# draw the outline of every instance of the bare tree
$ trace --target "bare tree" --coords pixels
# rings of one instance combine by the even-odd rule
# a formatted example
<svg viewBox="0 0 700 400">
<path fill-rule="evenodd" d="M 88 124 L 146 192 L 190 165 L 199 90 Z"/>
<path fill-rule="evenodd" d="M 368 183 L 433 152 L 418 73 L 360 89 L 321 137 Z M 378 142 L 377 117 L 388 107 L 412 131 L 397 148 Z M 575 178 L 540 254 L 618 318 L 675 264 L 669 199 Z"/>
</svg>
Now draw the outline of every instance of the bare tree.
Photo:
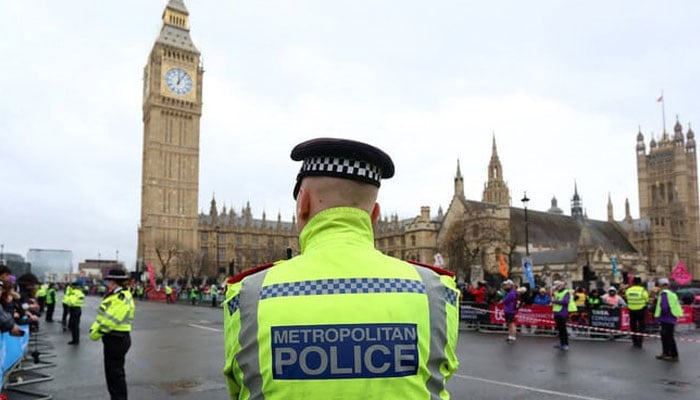
<svg viewBox="0 0 700 400">
<path fill-rule="evenodd" d="M 192 279 L 201 275 L 205 266 L 206 262 L 208 258 L 205 252 L 192 249 L 182 250 L 178 255 L 178 260 L 186 281 L 186 286 L 191 286 Z"/>
<path fill-rule="evenodd" d="M 172 240 L 164 239 L 156 242 L 155 245 L 156 246 L 155 250 L 160 266 L 160 273 L 162 279 L 168 279 L 169 269 L 171 265 L 177 258 L 182 246 L 177 242 Z"/>
</svg>

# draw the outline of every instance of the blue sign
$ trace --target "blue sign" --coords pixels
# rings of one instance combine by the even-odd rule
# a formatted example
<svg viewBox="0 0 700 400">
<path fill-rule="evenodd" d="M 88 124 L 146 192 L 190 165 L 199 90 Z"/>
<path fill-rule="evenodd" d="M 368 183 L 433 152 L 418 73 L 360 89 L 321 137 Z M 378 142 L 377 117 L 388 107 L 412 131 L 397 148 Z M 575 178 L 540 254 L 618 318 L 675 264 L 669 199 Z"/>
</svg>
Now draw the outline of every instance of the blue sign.
<svg viewBox="0 0 700 400">
<path fill-rule="evenodd" d="M 274 379 L 342 379 L 399 377 L 417 374 L 419 362 L 417 324 L 344 324 L 340 325 L 308 325 L 271 327 L 272 366 Z"/>
</svg>

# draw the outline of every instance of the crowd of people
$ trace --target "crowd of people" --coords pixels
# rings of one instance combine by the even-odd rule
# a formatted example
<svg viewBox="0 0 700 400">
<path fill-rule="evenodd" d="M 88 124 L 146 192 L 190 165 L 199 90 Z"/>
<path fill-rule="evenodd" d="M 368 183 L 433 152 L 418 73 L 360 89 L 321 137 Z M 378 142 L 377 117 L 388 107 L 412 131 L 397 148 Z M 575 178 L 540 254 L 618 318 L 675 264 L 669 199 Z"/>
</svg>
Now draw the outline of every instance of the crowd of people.
<svg viewBox="0 0 700 400">
<path fill-rule="evenodd" d="M 461 290 L 462 301 L 486 304 L 502 304 L 507 333 L 506 342 L 515 343 L 517 328 L 515 322 L 518 309 L 524 305 L 535 305 L 552 306 L 553 317 L 560 342 L 556 347 L 562 350 L 569 350 L 567 323 L 582 324 L 584 315 L 592 310 L 628 308 L 633 348 L 642 348 L 648 313 L 655 319 L 659 326 L 662 343 L 662 353 L 655 358 L 666 361 L 678 361 L 678 354 L 674 336 L 674 329 L 678 319 L 683 316 L 683 311 L 677 295 L 671 289 L 669 280 L 661 277 L 649 291 L 644 287 L 639 277 L 634 277 L 632 284 L 623 284 L 608 287 L 606 291 L 595 289 L 589 291 L 582 287 L 569 289 L 565 281 L 555 280 L 550 290 L 546 287 L 536 287 L 532 291 L 527 283 L 517 289 L 512 280 L 508 279 L 502 282 L 498 288 L 489 286 L 486 282 L 480 281 L 475 285 L 462 285 Z"/>
</svg>

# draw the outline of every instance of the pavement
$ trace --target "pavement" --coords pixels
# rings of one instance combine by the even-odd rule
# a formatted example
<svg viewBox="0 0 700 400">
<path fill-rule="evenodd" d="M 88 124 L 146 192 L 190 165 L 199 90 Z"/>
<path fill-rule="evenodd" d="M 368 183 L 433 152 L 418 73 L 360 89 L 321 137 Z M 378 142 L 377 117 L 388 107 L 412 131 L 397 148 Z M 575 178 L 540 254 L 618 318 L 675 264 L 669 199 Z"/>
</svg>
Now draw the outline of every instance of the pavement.
<svg viewBox="0 0 700 400">
<path fill-rule="evenodd" d="M 529 399 L 638 400 L 653 399 L 700 400 L 700 331 L 684 332 L 684 336 L 699 342 L 679 342 L 680 362 L 672 363 L 657 360 L 653 357 L 660 352 L 660 340 L 646 338 L 643 349 L 634 349 L 629 340 L 601 341 L 571 340 L 570 350 L 565 352 L 552 347 L 558 340 L 553 337 L 520 336 L 515 344 L 507 344 L 502 333 L 480 333 L 466 330 L 461 330 L 457 352 L 461 365 L 447 385 L 454 399 Z M 132 346 L 127 356 L 126 370 L 130 399 L 153 399 L 204 398 L 208 400 L 222 400 L 228 398 L 221 370 L 223 365 L 222 308 L 138 301 L 132 336 Z M 87 333 L 101 299 L 88 295 L 83 308 L 80 346 L 69 346 L 70 334 L 62 332 L 60 323 L 42 323 L 42 340 L 49 343 L 43 352 L 44 360 L 57 364 L 39 371 L 53 376 L 52 380 L 27 386 L 27 388 L 52 395 L 54 399 L 108 399 L 103 370 L 101 342 L 91 342 Z M 61 308 L 57 307 L 56 313 L 60 319 Z M 49 359 L 49 353 L 57 355 Z"/>
</svg>

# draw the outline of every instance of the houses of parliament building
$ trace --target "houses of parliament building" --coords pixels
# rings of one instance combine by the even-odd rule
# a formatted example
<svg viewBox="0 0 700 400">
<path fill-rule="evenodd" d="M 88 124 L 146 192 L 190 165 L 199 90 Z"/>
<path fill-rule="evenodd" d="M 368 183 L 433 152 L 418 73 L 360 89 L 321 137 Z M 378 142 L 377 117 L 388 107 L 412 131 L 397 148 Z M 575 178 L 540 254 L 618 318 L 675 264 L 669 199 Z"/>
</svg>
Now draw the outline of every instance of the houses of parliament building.
<svg viewBox="0 0 700 400">
<path fill-rule="evenodd" d="M 529 259 L 538 278 L 581 280 L 581 266 L 588 265 L 604 283 L 615 281 L 610 264 L 615 263 L 619 271 L 644 277 L 665 276 L 681 260 L 694 277 L 700 276 L 700 220 L 696 150 L 693 131 L 676 122 L 672 136 L 665 131 L 658 141 L 652 138 L 647 149 L 643 133 L 638 131 L 636 142 L 639 218 L 633 218 L 627 201 L 623 220 L 615 220 L 609 198 L 607 221 L 592 220 L 585 215 L 582 198 L 574 185 L 569 212 L 561 210 L 555 197 L 546 212 L 510 206 L 514 201 L 505 180 L 494 137 L 481 201 L 467 199 L 464 194 L 464 182 L 458 161 L 453 179 L 452 198 L 447 210 L 422 207 L 414 218 L 402 219 L 395 215 L 382 217 L 375 225 L 375 242 L 378 249 L 391 256 L 428 263 L 440 263 L 457 273 L 459 279 L 470 279 L 475 265 L 486 274 L 497 274 L 502 259 L 513 276 L 522 276 L 523 262 Z M 239 209 L 218 205 L 212 198 L 208 213 L 199 213 L 199 143 L 204 71 L 200 53 L 190 37 L 189 12 L 182 0 L 169 0 L 162 16 L 162 27 L 149 55 L 143 74 L 143 158 L 141 192 L 141 213 L 138 235 L 137 259 L 141 265 L 151 264 L 156 272 L 163 277 L 214 276 L 223 272 L 232 273 L 263 263 L 285 258 L 289 250 L 298 254 L 296 219 L 283 220 L 281 216 L 254 218 L 250 203 Z"/>
</svg>

